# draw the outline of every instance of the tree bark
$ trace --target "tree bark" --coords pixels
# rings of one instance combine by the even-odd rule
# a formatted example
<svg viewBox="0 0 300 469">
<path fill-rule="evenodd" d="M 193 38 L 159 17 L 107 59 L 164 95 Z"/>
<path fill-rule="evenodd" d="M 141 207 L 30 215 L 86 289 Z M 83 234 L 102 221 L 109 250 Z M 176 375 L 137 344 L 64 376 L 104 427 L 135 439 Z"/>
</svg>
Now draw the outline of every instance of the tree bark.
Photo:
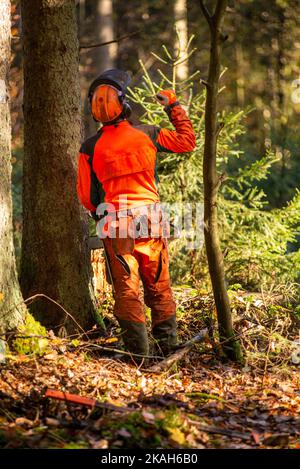
<svg viewBox="0 0 300 469">
<path fill-rule="evenodd" d="M 217 139 L 218 131 L 217 114 L 218 89 L 220 73 L 220 60 L 223 37 L 220 29 L 228 0 L 217 0 L 214 14 L 212 16 L 205 6 L 202 0 L 199 1 L 204 15 L 208 23 L 210 32 L 210 55 L 205 112 L 205 136 L 203 169 L 204 191 L 204 226 L 205 242 L 209 268 L 213 291 L 217 312 L 220 342 L 225 342 L 222 348 L 228 357 L 235 360 L 240 360 L 241 356 L 239 345 L 233 338 L 234 334 L 232 323 L 231 311 L 229 299 L 226 287 L 223 257 L 220 244 L 218 229 L 217 197 L 220 180 L 216 167 Z"/>
<path fill-rule="evenodd" d="M 111 41 L 115 39 L 113 19 L 113 4 L 112 0 L 97 0 L 96 21 L 97 32 L 96 37 L 96 42 L 102 43 Z M 96 49 L 95 53 L 96 53 L 97 64 L 98 74 L 102 73 L 104 70 L 114 68 L 117 55 L 117 51 L 118 47 L 117 43 L 112 43 L 105 46 Z"/>
<path fill-rule="evenodd" d="M 88 229 L 86 219 L 78 201 L 76 191 L 76 162 L 81 138 L 80 97 L 78 65 L 78 47 L 75 2 L 71 0 L 21 0 L 24 42 L 24 172 L 23 195 L 23 230 L 21 272 L 21 284 L 25 298 L 40 292 L 47 295 L 62 305 L 85 330 L 93 326 L 96 305 L 91 282 L 91 270 L 88 246 Z M 32 311 L 36 318 L 47 327 L 55 328 L 63 324 L 69 332 L 76 330 L 75 323 L 69 318 L 55 304 L 42 300 L 32 306 Z"/>
<path fill-rule="evenodd" d="M 179 36 L 179 42 L 177 39 L 175 46 L 179 51 L 179 58 L 184 57 L 188 42 L 188 33 L 187 10 L 187 0 L 175 0 L 174 9 L 174 15 L 175 23 Z M 187 79 L 189 74 L 189 70 L 188 59 L 179 64 L 176 68 L 176 76 L 179 81 L 183 81 Z"/>
<path fill-rule="evenodd" d="M 9 103 L 8 88 L 8 76 L 10 64 L 10 37 L 11 33 L 10 10 L 10 0 L 1 0 L 0 5 L 0 112 L 0 126 L 1 130 L 0 135 L 0 261 L 1 265 L 0 270 L 0 332 L 4 332 L 17 326 L 24 317 L 26 310 L 18 283 L 13 242 L 12 208 L 11 185 L 11 127 Z"/>
</svg>

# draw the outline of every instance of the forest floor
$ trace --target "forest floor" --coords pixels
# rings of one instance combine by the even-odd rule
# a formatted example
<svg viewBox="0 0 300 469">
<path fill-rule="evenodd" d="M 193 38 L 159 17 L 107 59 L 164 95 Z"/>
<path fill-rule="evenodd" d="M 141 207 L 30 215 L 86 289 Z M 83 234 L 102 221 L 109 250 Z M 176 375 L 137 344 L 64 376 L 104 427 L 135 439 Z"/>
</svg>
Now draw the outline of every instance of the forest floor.
<svg viewBox="0 0 300 469">
<path fill-rule="evenodd" d="M 113 326 L 109 327 L 105 337 L 87 341 L 82 339 L 60 339 L 48 333 L 47 347 L 42 355 L 9 352 L 5 362 L 0 365 L 0 448 L 222 448 L 300 448 L 300 381 L 298 359 L 300 351 L 295 349 L 295 341 L 299 335 L 299 319 L 293 315 L 289 304 L 276 300 L 276 295 L 268 298 L 243 292 L 231 292 L 235 323 L 235 330 L 239 333 L 246 360 L 242 366 L 222 361 L 211 343 L 198 344 L 183 358 L 168 370 L 159 374 L 151 372 L 130 362 L 113 359 L 111 354 L 93 346 L 120 347 L 115 338 L 119 331 Z M 182 340 L 187 340 L 214 322 L 213 300 L 210 296 L 182 287 L 177 289 L 179 334 Z M 47 388 L 94 398 L 106 405 L 92 408 L 53 400 L 44 396 Z M 109 317 L 109 304 L 105 313 Z"/>
</svg>

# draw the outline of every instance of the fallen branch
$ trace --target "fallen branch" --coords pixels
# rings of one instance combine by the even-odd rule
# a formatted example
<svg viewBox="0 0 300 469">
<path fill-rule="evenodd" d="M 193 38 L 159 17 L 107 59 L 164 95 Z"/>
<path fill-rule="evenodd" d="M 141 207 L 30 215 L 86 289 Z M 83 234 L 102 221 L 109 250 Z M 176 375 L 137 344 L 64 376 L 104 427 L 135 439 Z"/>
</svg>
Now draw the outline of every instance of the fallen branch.
<svg viewBox="0 0 300 469">
<path fill-rule="evenodd" d="M 176 362 L 183 358 L 193 347 L 197 343 L 205 341 L 209 338 L 208 331 L 207 329 L 203 329 L 194 337 L 190 340 L 182 347 L 159 363 L 147 369 L 146 371 L 155 373 L 159 373 L 169 368 Z"/>
<path fill-rule="evenodd" d="M 113 353 L 120 354 L 130 356 L 131 358 L 136 357 L 136 358 L 153 359 L 162 359 L 162 357 L 154 355 L 145 355 L 137 354 L 119 349 L 100 345 L 91 343 L 87 343 L 89 344 L 84 344 L 82 348 L 87 349 L 92 348 L 110 352 L 115 352 Z"/>
<path fill-rule="evenodd" d="M 250 439 L 251 441 L 251 435 L 240 432 L 230 430 L 214 426 L 207 425 L 190 419 L 188 419 L 189 423 L 196 426 L 202 431 L 209 433 L 220 434 L 231 437 L 232 438 L 236 438 L 249 441 Z"/>
</svg>

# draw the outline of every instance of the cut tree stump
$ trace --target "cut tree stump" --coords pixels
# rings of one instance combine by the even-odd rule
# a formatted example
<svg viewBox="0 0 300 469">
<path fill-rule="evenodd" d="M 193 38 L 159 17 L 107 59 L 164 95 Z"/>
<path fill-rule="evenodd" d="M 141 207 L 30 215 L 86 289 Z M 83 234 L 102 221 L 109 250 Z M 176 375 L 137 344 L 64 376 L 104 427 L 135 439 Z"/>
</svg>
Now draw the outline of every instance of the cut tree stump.
<svg viewBox="0 0 300 469">
<path fill-rule="evenodd" d="M 104 252 L 102 242 L 98 237 L 94 236 L 89 238 L 89 246 L 91 253 L 91 262 L 93 274 L 93 283 L 95 295 L 101 300 L 102 300 L 106 297 L 107 293 L 111 292 L 111 286 L 107 279 L 106 265 Z"/>
</svg>

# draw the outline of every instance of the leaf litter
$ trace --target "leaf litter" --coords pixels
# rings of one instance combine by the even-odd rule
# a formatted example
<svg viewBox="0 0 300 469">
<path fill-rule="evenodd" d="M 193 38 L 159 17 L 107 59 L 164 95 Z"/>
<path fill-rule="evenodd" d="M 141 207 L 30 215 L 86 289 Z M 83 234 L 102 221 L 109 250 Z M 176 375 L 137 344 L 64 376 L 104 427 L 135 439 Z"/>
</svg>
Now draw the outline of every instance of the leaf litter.
<svg viewBox="0 0 300 469">
<path fill-rule="evenodd" d="M 172 368 L 160 374 L 151 373 L 142 367 L 137 367 L 133 362 L 114 359 L 105 351 L 90 351 L 86 341 L 57 338 L 50 332 L 49 346 L 44 356 L 26 355 L 11 352 L 0 368 L 0 448 L 238 448 L 300 448 L 300 382 L 299 369 L 290 360 L 288 344 L 296 337 L 291 320 L 283 316 L 280 308 L 276 309 L 281 319 L 272 311 L 272 319 L 281 337 L 270 337 L 270 328 L 264 326 L 269 306 L 264 297 L 264 306 L 254 296 L 249 307 L 249 300 L 238 291 L 233 299 L 236 309 L 235 329 L 241 336 L 242 344 L 246 354 L 246 364 L 236 365 L 225 361 L 217 355 L 215 349 L 202 344 L 196 346 Z M 205 326 L 213 330 L 214 316 L 212 297 L 201 297 L 193 292 L 178 289 L 177 293 L 185 304 L 185 314 L 180 317 L 178 323 L 181 340 L 188 340 Z M 113 406 L 88 408 L 82 405 L 45 398 L 45 391 L 49 388 L 95 399 L 100 403 L 113 404 Z M 120 347 L 115 337 L 117 331 L 113 328 L 107 332 L 108 336 L 95 342 Z M 271 339 L 276 341 L 275 352 L 262 359 Z M 276 355 L 276 347 L 283 338 L 285 343 Z M 257 325 L 256 334 L 249 327 L 249 323 Z"/>
</svg>

